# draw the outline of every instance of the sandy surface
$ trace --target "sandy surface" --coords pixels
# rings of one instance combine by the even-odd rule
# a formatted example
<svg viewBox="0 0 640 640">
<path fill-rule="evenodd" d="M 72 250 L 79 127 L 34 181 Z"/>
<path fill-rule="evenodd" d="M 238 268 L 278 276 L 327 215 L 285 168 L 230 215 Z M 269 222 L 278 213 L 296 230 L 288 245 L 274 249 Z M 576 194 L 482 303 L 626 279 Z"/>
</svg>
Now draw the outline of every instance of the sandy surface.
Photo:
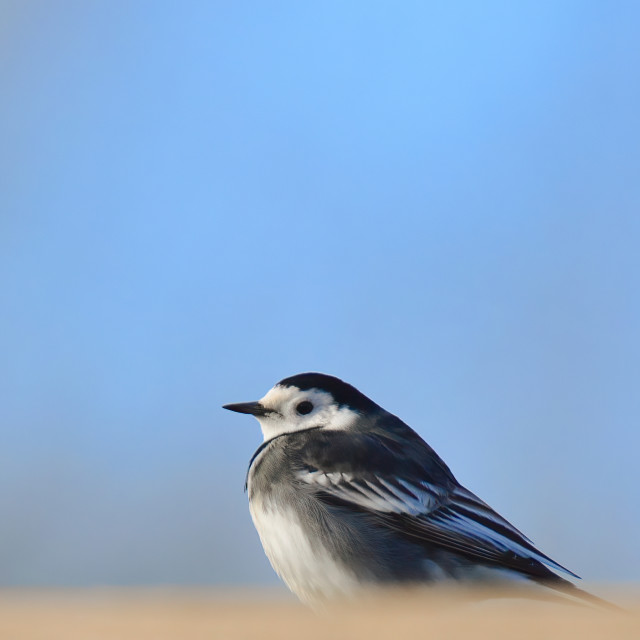
<svg viewBox="0 0 640 640">
<path fill-rule="evenodd" d="M 640 591 L 618 589 L 599 592 L 627 608 L 627 613 L 610 612 L 594 608 L 512 598 L 481 601 L 467 593 L 418 591 L 377 594 L 362 600 L 328 608 L 318 614 L 277 592 L 193 590 L 187 589 L 92 589 L 81 591 L 48 590 L 42 591 L 0 590 L 0 639 L 5 640 L 41 639 L 52 640 L 71 640 L 116 639 L 120 640 L 259 639 L 333 640 L 423 638 L 453 639 L 462 638 L 525 638 L 640 639 Z"/>
</svg>

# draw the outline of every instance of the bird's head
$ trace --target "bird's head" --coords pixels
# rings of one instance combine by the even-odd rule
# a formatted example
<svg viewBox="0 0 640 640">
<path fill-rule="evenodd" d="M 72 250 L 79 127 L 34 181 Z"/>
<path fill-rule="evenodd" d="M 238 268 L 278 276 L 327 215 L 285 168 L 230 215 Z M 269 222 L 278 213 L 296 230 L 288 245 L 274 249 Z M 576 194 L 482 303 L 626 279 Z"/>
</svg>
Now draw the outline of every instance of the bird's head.
<svg viewBox="0 0 640 640">
<path fill-rule="evenodd" d="M 313 428 L 334 429 L 351 429 L 360 417 L 382 409 L 355 388 L 335 377 L 319 373 L 303 373 L 281 380 L 259 401 L 224 405 L 224 409 L 254 415 L 260 423 L 265 441 L 278 435 Z"/>
</svg>

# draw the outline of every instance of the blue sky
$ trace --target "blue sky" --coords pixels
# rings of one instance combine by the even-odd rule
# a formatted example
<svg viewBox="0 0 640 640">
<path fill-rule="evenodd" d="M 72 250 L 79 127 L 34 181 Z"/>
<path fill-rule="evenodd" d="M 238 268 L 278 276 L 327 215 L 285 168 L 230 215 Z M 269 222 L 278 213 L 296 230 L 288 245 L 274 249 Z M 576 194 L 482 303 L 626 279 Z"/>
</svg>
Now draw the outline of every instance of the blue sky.
<svg viewBox="0 0 640 640">
<path fill-rule="evenodd" d="M 222 403 L 256 399 L 280 378 L 317 369 L 345 378 L 417 429 L 448 462 L 459 479 L 526 532 L 544 551 L 588 580 L 637 580 L 640 573 L 638 467 L 640 396 L 640 85 L 636 3 L 476 3 L 17 2 L 3 4 L 0 44 L 0 288 L 0 389 L 0 562 L 3 585 L 169 583 L 239 584 L 275 582 L 252 526 L 242 488 L 247 461 L 261 440 L 257 422 L 221 411 Z"/>
</svg>

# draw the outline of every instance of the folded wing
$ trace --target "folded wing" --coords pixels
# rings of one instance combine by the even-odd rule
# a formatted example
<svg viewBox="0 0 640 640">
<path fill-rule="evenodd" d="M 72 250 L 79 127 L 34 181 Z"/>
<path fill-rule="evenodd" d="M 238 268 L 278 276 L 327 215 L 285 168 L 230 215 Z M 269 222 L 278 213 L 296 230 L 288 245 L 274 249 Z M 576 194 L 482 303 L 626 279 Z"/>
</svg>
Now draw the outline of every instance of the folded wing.
<svg viewBox="0 0 640 640">
<path fill-rule="evenodd" d="M 406 461 L 394 454 L 394 443 L 386 442 L 383 435 L 360 434 L 357 438 L 351 437 L 332 444 L 330 437 L 323 444 L 321 455 L 313 455 L 319 448 L 311 446 L 301 453 L 297 478 L 314 490 L 318 499 L 325 503 L 371 514 L 381 526 L 388 527 L 418 543 L 434 545 L 459 553 L 473 560 L 516 570 L 532 577 L 541 579 L 554 577 L 547 567 L 577 576 L 535 548 L 529 539 L 482 501 L 455 481 L 452 475 L 444 482 L 435 482 L 429 448 L 423 465 L 414 457 Z M 376 461 L 375 465 L 358 464 L 358 460 L 366 459 L 367 449 Z M 334 456 L 326 447 L 339 446 Z M 356 447 L 357 451 L 349 453 L 348 447 Z"/>
</svg>

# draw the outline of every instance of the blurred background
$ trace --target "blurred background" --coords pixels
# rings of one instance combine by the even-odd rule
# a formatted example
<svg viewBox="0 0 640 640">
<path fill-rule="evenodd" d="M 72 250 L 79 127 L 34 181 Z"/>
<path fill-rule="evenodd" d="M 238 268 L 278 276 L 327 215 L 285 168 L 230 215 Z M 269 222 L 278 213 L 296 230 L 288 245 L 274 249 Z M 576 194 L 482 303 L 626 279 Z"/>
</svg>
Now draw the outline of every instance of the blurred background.
<svg viewBox="0 0 640 640">
<path fill-rule="evenodd" d="M 545 552 L 590 581 L 635 581 L 640 576 L 640 464 L 640 90 L 639 5 L 632 2 L 320 2 L 15 2 L 0 3 L 0 584 L 5 586 L 194 584 L 209 585 L 277 584 L 251 524 L 243 488 L 247 462 L 262 439 L 256 421 L 221 410 L 222 403 L 258 399 L 280 378 L 311 369 L 331 373 L 352 383 L 413 426 L 446 459 L 458 479 L 522 529 Z"/>
</svg>

